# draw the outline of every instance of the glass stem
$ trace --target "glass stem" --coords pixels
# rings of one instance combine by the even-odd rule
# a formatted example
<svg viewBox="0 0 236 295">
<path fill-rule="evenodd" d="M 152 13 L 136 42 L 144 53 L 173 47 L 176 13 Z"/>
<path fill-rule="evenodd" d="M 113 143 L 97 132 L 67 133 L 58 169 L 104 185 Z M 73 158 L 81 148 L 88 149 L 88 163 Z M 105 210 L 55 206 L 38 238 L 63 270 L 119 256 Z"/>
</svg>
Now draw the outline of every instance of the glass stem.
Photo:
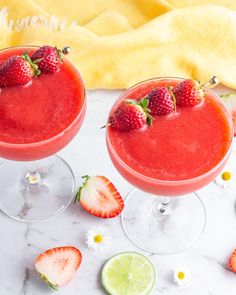
<svg viewBox="0 0 236 295">
<path fill-rule="evenodd" d="M 161 202 L 160 202 L 158 207 L 159 213 L 159 214 L 164 215 L 169 215 L 171 214 L 170 199 L 169 197 L 161 197 Z"/>
<path fill-rule="evenodd" d="M 25 185 L 29 187 L 31 186 L 35 186 L 41 183 L 41 177 L 39 172 L 38 172 L 36 164 L 33 162 L 29 162 L 27 165 L 27 170 L 24 176 L 24 181 Z"/>
</svg>

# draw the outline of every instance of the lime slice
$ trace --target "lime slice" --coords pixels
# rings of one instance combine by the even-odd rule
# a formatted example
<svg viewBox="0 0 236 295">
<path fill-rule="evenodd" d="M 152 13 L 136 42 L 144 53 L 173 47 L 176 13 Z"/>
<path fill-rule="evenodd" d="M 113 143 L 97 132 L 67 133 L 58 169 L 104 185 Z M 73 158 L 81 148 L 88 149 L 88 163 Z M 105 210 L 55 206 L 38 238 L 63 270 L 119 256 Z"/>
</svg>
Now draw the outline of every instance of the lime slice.
<svg viewBox="0 0 236 295">
<path fill-rule="evenodd" d="M 128 252 L 124 253 L 121 253 L 111 258 L 104 266 L 102 270 L 102 284 L 106 291 L 111 295 L 144 295 L 149 294 L 153 287 L 155 282 L 155 271 L 153 266 L 151 262 L 144 256 L 140 254 L 132 252 Z"/>
</svg>

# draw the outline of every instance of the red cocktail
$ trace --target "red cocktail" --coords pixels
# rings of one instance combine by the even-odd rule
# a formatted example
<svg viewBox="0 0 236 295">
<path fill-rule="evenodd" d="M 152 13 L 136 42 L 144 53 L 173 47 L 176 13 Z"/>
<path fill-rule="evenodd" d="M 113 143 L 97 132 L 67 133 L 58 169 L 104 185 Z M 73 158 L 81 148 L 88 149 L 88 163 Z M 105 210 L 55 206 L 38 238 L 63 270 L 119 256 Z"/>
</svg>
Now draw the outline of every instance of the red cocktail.
<svg viewBox="0 0 236 295">
<path fill-rule="evenodd" d="M 83 82 L 79 73 L 70 62 L 64 59 L 60 70 L 55 73 L 41 75 L 25 86 L 15 86 L 2 88 L 0 95 L 0 156 L 4 158 L 20 161 L 26 161 L 40 159 L 52 155 L 65 146 L 75 135 L 79 129 L 83 121 L 85 113 L 85 98 Z M 0 64 L 12 56 L 17 55 L 21 55 L 27 48 L 30 56 L 36 49 L 34 48 L 17 47 L 3 50 L 0 53 Z"/>
<path fill-rule="evenodd" d="M 206 89 L 204 99 L 200 104 L 193 107 L 177 107 L 177 111 L 165 116 L 155 116 L 152 126 L 124 132 L 108 127 L 106 136 L 108 151 L 114 165 L 125 179 L 144 192 L 138 191 L 133 192 L 126 202 L 126 209 L 123 215 L 123 222 L 128 236 L 139 246 L 151 252 L 166 253 L 177 252 L 191 245 L 200 235 L 205 225 L 205 213 L 200 200 L 193 192 L 204 186 L 213 180 L 223 168 L 229 156 L 233 133 L 232 128 L 232 120 L 221 99 L 211 91 Z M 137 100 L 148 95 L 154 89 L 161 86 L 168 87 L 174 87 L 182 80 L 174 78 L 161 78 L 141 82 L 128 90 L 117 100 L 110 113 L 123 101 L 129 98 Z M 163 217 L 172 223 L 176 213 L 181 215 L 178 219 L 183 221 L 176 238 L 170 236 L 172 240 L 168 240 L 168 233 L 158 235 L 158 226 L 163 226 Z M 152 219 L 151 226 L 138 218 L 142 215 L 151 217 L 151 210 L 155 217 L 156 229 Z M 161 203 L 156 206 L 157 199 L 154 195 L 164 197 Z M 195 214 L 201 217 L 196 221 L 191 220 L 191 214 Z M 173 245 L 174 239 L 180 239 L 179 245 Z M 186 194 L 181 203 L 177 197 Z M 170 205 L 168 199 L 172 196 L 176 196 Z M 144 223 L 144 228 L 141 235 L 138 230 L 142 228 Z M 192 210 L 190 216 L 183 218 L 188 213 Z M 186 238 L 181 239 L 180 234 Z M 193 209 L 187 209 L 191 205 Z M 131 224 L 130 220 L 136 221 Z M 149 226 L 153 227 L 152 231 Z"/>
<path fill-rule="evenodd" d="M 78 132 L 84 119 L 86 107 L 85 90 L 81 76 L 74 66 L 64 57 L 59 70 L 52 74 L 42 74 L 25 85 L 21 86 L 2 87 L 0 94 L 0 156 L 6 159 L 18 161 L 35 161 L 30 164 L 23 162 L 5 161 L 2 165 L 2 172 L 3 176 L 1 180 L 5 185 L 1 186 L 1 206 L 3 211 L 15 218 L 22 220 L 39 220 L 44 219 L 64 209 L 71 202 L 74 186 L 74 176 L 69 166 L 58 157 L 54 159 L 45 157 L 51 156 L 68 144 Z M 0 65 L 11 57 L 21 55 L 27 50 L 30 57 L 39 47 L 27 46 L 8 48 L 0 51 Z M 9 186 L 8 193 L 4 191 Z M 47 158 L 36 162 L 42 158 Z M 15 192 L 20 190 L 19 194 Z"/>
</svg>

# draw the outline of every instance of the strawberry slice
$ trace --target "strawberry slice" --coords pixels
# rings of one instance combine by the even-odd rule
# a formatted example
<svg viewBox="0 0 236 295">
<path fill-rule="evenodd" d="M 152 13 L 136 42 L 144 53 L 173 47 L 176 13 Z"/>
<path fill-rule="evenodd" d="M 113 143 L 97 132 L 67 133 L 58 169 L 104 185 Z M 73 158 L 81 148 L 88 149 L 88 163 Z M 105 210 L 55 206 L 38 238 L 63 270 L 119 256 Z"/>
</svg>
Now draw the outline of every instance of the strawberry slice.
<svg viewBox="0 0 236 295">
<path fill-rule="evenodd" d="M 229 259 L 228 265 L 229 267 L 232 272 L 236 272 L 236 248 L 231 255 Z"/>
<path fill-rule="evenodd" d="M 75 198 L 75 202 L 80 201 L 81 206 L 87 211 L 92 214 L 98 217 L 103 218 L 112 218 L 120 214 L 124 207 L 124 201 L 115 187 L 106 177 L 102 176 L 83 176 L 84 182 L 80 188 Z"/>
<path fill-rule="evenodd" d="M 225 103 L 225 104 L 232 116 L 233 121 L 234 125 L 234 136 L 236 136 L 236 92 L 232 92 L 228 93 L 222 94 L 220 96 L 223 100 Z"/>
<path fill-rule="evenodd" d="M 82 259 L 82 256 L 80 250 L 72 246 L 67 246 L 63 247 L 59 247 L 48 250 L 41 254 L 37 257 L 35 263 L 35 267 L 41 278 L 52 288 L 56 290 L 60 287 L 68 283 L 72 278 L 79 267 Z"/>
</svg>

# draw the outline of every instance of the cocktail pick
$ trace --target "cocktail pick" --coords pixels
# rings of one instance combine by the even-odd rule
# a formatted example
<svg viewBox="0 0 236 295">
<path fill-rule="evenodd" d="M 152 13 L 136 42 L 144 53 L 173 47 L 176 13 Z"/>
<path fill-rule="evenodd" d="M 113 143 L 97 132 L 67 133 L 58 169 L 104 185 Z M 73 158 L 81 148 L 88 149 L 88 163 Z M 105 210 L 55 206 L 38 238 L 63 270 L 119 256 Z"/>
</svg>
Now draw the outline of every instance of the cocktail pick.
<svg viewBox="0 0 236 295">
<path fill-rule="evenodd" d="M 64 46 L 66 47 L 62 48 L 62 53 L 65 55 L 67 55 L 71 52 L 71 48 L 68 46 Z"/>
<path fill-rule="evenodd" d="M 212 88 L 216 87 L 220 82 L 218 78 L 215 76 L 213 76 L 208 82 L 202 85 L 203 87 Z"/>
</svg>

